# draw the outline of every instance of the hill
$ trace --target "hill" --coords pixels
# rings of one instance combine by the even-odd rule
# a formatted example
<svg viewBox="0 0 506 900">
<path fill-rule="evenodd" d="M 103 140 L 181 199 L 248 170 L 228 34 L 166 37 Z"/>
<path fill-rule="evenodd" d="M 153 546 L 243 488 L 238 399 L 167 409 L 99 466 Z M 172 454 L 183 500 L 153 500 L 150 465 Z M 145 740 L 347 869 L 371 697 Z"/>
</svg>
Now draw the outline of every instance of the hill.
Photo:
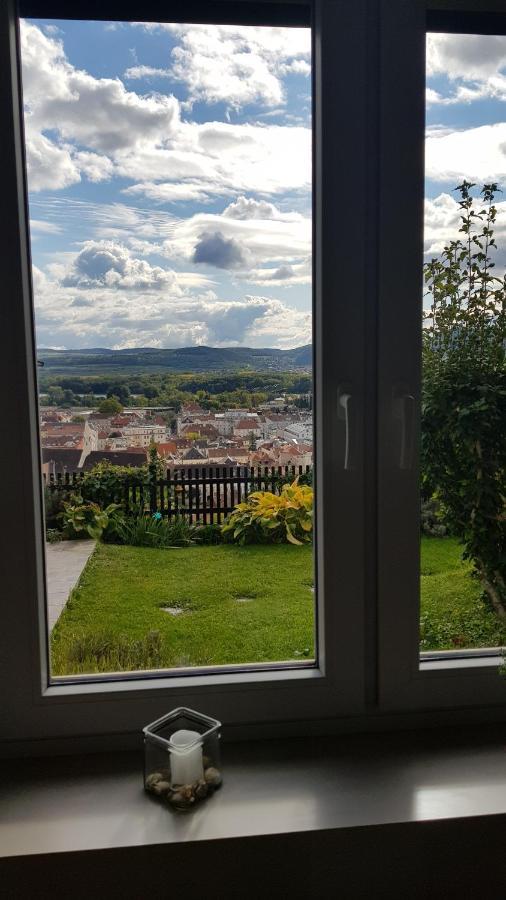
<svg viewBox="0 0 506 900">
<path fill-rule="evenodd" d="M 105 371 L 126 372 L 146 370 L 184 373 L 233 370 L 272 371 L 309 370 L 312 365 L 312 345 L 306 345 L 288 350 L 272 348 L 255 348 L 239 347 L 217 348 L 202 346 L 171 349 L 139 348 L 115 350 L 100 348 L 69 350 L 41 349 L 37 351 L 37 359 L 43 363 L 45 369 L 57 374 L 92 374 Z"/>
</svg>

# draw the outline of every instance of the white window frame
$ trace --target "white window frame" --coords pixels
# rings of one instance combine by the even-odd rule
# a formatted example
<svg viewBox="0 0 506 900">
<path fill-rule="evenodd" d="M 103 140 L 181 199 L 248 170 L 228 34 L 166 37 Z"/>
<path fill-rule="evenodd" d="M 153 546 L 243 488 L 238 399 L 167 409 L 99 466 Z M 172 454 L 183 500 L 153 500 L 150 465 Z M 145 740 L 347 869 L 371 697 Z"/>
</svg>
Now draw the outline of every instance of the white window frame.
<svg viewBox="0 0 506 900">
<path fill-rule="evenodd" d="M 479 5 L 465 0 L 430 0 L 417 23 L 407 8 L 397 9 L 383 0 L 379 82 L 381 95 L 380 178 L 380 268 L 378 282 L 378 593 L 379 701 L 382 711 L 409 710 L 488 709 L 492 718 L 505 718 L 506 679 L 498 674 L 503 655 L 476 651 L 424 654 L 419 652 L 420 618 L 420 535 L 419 531 L 420 477 L 418 453 L 420 431 L 419 400 L 421 393 L 421 291 L 424 178 L 423 140 L 425 127 L 425 34 L 431 30 L 494 34 L 500 26 L 506 31 L 506 13 L 493 1 Z M 415 398 L 411 466 L 399 468 L 400 428 L 393 406 L 403 399 Z M 403 140 L 399 142 L 391 127 L 394 122 L 402 122 Z"/>
<path fill-rule="evenodd" d="M 315 0 L 313 8 L 314 178 L 314 334 L 316 369 L 317 627 L 319 654 L 317 667 L 140 678 L 111 682 L 90 681 L 48 685 L 41 486 L 38 441 L 34 339 L 15 2 L 8 0 L 0 10 L 0 59 L 5 67 L 0 80 L 1 158 L 5 187 L 1 233 L 3 287 L 0 383 L 8 386 L 1 410 L 10 432 L 1 445 L 2 471 L 9 473 L 4 496 L 1 586 L 0 675 L 3 695 L 0 722 L 0 753 L 22 743 L 69 739 L 77 749 L 83 740 L 115 733 L 118 744 L 170 708 L 184 704 L 220 718 L 235 734 L 271 734 L 283 726 L 293 732 L 378 727 L 378 721 L 405 725 L 411 711 L 486 707 L 492 717 L 505 717 L 506 685 L 492 667 L 467 663 L 427 671 L 420 669 L 418 651 L 419 591 L 418 470 L 401 471 L 393 464 L 398 438 L 392 413 L 392 387 L 419 396 L 420 365 L 415 349 L 420 340 L 425 8 L 421 0 Z M 345 425 L 339 414 L 339 395 L 350 393 L 350 460 L 345 469 Z M 47 2 L 45 15 L 56 17 L 61 1 Z M 263 7 L 260 0 L 250 10 L 251 22 Z M 112 18 L 104 1 L 100 14 Z"/>
</svg>

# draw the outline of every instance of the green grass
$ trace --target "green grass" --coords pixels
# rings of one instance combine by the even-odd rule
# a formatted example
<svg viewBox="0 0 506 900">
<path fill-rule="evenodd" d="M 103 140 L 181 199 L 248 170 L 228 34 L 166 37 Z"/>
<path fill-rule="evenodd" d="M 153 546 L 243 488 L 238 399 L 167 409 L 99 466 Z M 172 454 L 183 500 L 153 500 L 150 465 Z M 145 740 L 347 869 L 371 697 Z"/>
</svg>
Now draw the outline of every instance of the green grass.
<svg viewBox="0 0 506 900">
<path fill-rule="evenodd" d="M 234 545 L 196 546 L 173 551 L 129 546 L 98 545 L 54 630 L 52 641 L 52 661 L 53 675 L 149 668 L 309 659 L 314 655 L 313 625 L 312 548 L 287 545 L 238 547 Z M 471 567 L 461 561 L 459 544 L 453 539 L 424 538 L 422 542 L 422 577 L 421 650 L 505 645 L 506 631 L 482 601 L 479 583 L 471 575 Z M 182 612 L 174 617 L 160 607 L 180 608 Z"/>
<path fill-rule="evenodd" d="M 52 674 L 66 674 L 142 667 L 143 651 L 142 643 L 153 630 L 160 633 L 161 647 L 155 664 L 165 667 L 273 661 L 311 658 L 313 651 L 312 548 L 288 545 L 239 547 L 234 545 L 199 546 L 175 550 L 163 550 L 125 546 L 98 545 L 53 632 L 52 649 Z M 175 617 L 163 611 L 161 606 L 182 608 L 181 614 Z M 130 654 L 126 648 L 125 636 L 135 643 Z"/>
<path fill-rule="evenodd" d="M 422 538 L 421 577 L 421 650 L 493 647 L 506 645 L 506 628 L 482 599 L 482 591 L 478 580 L 472 576 L 472 565 L 461 560 L 461 545 L 453 538 L 429 538 Z"/>
</svg>

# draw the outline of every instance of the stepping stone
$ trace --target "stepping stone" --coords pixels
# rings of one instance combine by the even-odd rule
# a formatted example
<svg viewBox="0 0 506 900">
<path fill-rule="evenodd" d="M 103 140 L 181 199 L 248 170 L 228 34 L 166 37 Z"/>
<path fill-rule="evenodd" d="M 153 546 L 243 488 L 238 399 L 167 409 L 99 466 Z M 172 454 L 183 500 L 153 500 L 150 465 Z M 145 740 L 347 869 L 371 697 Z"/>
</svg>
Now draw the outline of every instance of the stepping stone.
<svg viewBox="0 0 506 900">
<path fill-rule="evenodd" d="M 236 597 L 235 600 L 239 603 L 246 603 L 251 602 L 256 598 L 252 597 Z"/>
<path fill-rule="evenodd" d="M 183 608 L 179 607 L 160 607 L 161 610 L 173 616 L 177 616 L 185 611 Z"/>
</svg>

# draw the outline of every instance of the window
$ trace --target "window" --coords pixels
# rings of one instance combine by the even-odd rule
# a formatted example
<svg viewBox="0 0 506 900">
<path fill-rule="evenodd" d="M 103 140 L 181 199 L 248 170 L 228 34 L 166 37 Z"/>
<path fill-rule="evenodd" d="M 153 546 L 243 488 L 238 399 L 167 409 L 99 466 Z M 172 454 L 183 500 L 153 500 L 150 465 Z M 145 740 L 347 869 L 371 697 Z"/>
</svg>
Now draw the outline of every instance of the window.
<svg viewBox="0 0 506 900">
<path fill-rule="evenodd" d="M 434 555 L 435 545 L 422 536 L 422 601 L 420 606 L 402 601 L 416 592 L 414 581 L 420 571 L 418 533 L 400 533 L 400 522 L 414 524 L 414 507 L 420 502 L 419 483 L 430 488 L 430 476 L 438 467 L 421 455 L 421 472 L 416 470 L 413 453 L 421 438 L 428 449 L 432 430 L 430 399 L 433 381 L 427 355 L 429 331 L 424 336 L 423 382 L 419 355 L 403 359 L 406 349 L 416 347 L 414 309 L 401 304 L 401 296 L 385 299 L 384 308 L 398 315 L 395 338 L 387 332 L 394 324 L 386 315 L 383 347 L 391 356 L 385 365 L 391 373 L 393 418 L 380 439 L 380 455 L 384 458 L 379 492 L 383 502 L 384 528 L 394 528 L 398 555 L 394 564 L 394 546 L 380 538 L 380 558 L 398 569 L 392 579 L 384 572 L 384 594 L 380 594 L 380 631 L 384 656 L 382 663 L 382 697 L 387 705 L 403 703 L 410 707 L 471 705 L 477 702 L 500 703 L 504 689 L 496 670 L 502 659 L 500 644 L 501 625 L 481 596 L 480 582 L 469 574 L 458 553 L 450 583 L 442 578 L 436 589 L 427 582 L 441 564 Z M 438 245 L 434 241 L 434 199 L 458 171 L 462 175 L 451 188 L 468 180 L 480 180 L 493 181 L 488 165 L 476 157 L 472 164 L 462 151 L 466 141 L 473 138 L 472 129 L 503 113 L 499 104 L 492 113 L 488 104 L 467 106 L 472 94 L 466 95 L 464 108 L 459 106 L 466 88 L 458 74 L 459 58 L 473 50 L 476 66 L 482 64 L 495 44 L 498 68 L 497 49 L 505 39 L 498 34 L 504 27 L 495 16 L 453 15 L 433 12 L 428 15 L 426 183 L 425 228 L 426 245 L 425 288 L 433 291 L 425 301 L 426 310 L 435 296 L 430 264 Z M 421 434 L 415 418 L 420 396 L 424 397 L 426 408 Z M 422 94 L 419 83 L 410 100 L 419 103 L 415 113 L 420 123 Z M 422 161 L 412 146 L 412 156 L 419 180 L 423 171 Z M 441 246 L 461 237 L 458 216 L 454 231 Z M 444 545 L 447 554 L 459 543 L 449 535 Z M 441 329 L 434 335 L 432 355 L 441 340 Z M 441 156 L 448 142 L 454 146 L 451 156 Z M 450 417 L 442 417 L 444 432 L 448 437 Z M 388 494 L 396 482 L 398 494 L 393 501 Z M 454 204 L 448 192 L 438 201 Z M 435 120 L 433 109 L 440 104 L 442 112 Z M 446 352 L 441 355 L 447 365 L 451 360 Z M 458 405 L 454 398 L 449 403 L 450 410 Z M 401 204 L 397 210 L 402 218 L 405 207 Z M 467 307 L 462 295 L 457 305 Z M 422 196 L 420 179 L 417 197 Z M 420 318 L 415 326 L 420 335 Z M 482 77 L 483 97 L 487 93 Z M 435 121 L 441 124 L 439 129 L 432 127 Z M 424 216 L 419 207 L 419 223 Z M 493 633 L 497 639 L 486 640 Z M 501 320 L 492 317 L 499 327 Z M 402 241 L 396 248 L 402 252 Z"/>
<path fill-rule="evenodd" d="M 121 672 L 306 665 L 316 662 L 312 536 L 313 471 L 311 198 L 311 28 L 22 19 L 20 27 L 39 401 L 39 427 L 44 491 L 49 658 L 53 677 L 121 676 Z"/>
<path fill-rule="evenodd" d="M 308 728 L 308 719 L 318 727 L 347 727 L 351 716 L 365 728 L 371 715 L 396 714 L 405 722 L 409 711 L 488 706 L 490 716 L 503 714 L 506 686 L 497 673 L 497 659 L 419 660 L 419 510 L 418 421 L 419 416 L 425 89 L 425 16 L 417 3 L 379 3 L 377 16 L 365 2 L 342 6 L 321 0 L 313 6 L 259 4 L 220 5 L 220 22 L 284 26 L 313 24 L 314 177 L 313 220 L 315 310 L 314 315 L 317 442 L 317 483 L 318 666 L 306 669 L 201 675 L 104 683 L 49 685 L 43 607 L 42 516 L 35 397 L 35 359 L 31 315 L 15 28 L 11 6 L 4 12 L 1 58 L 14 60 L 3 83 L 1 101 L 9 139 L 2 147 L 6 210 L 3 227 L 5 293 L 14 300 L 5 308 L 7 336 L 0 360 L 3 384 L 10 384 L 4 408 L 5 421 L 16 423 L 4 449 L 9 477 L 4 502 L 10 517 L 3 547 L 5 559 L 3 684 L 9 685 L 4 722 L 5 737 L 22 739 L 131 732 L 181 701 L 215 715 L 239 731 L 250 723 L 270 734 L 276 727 Z M 138 10 L 111 2 L 99 11 L 106 21 L 139 19 Z M 19 10 L 26 17 L 58 17 L 60 4 L 31 2 Z M 185 20 L 210 21 L 205 5 L 183 10 Z M 399 464 L 403 437 L 410 433 L 410 458 Z M 141 10 L 147 21 L 160 21 L 158 7 Z M 459 31 L 457 22 L 444 26 L 438 18 L 437 29 Z"/>
</svg>

